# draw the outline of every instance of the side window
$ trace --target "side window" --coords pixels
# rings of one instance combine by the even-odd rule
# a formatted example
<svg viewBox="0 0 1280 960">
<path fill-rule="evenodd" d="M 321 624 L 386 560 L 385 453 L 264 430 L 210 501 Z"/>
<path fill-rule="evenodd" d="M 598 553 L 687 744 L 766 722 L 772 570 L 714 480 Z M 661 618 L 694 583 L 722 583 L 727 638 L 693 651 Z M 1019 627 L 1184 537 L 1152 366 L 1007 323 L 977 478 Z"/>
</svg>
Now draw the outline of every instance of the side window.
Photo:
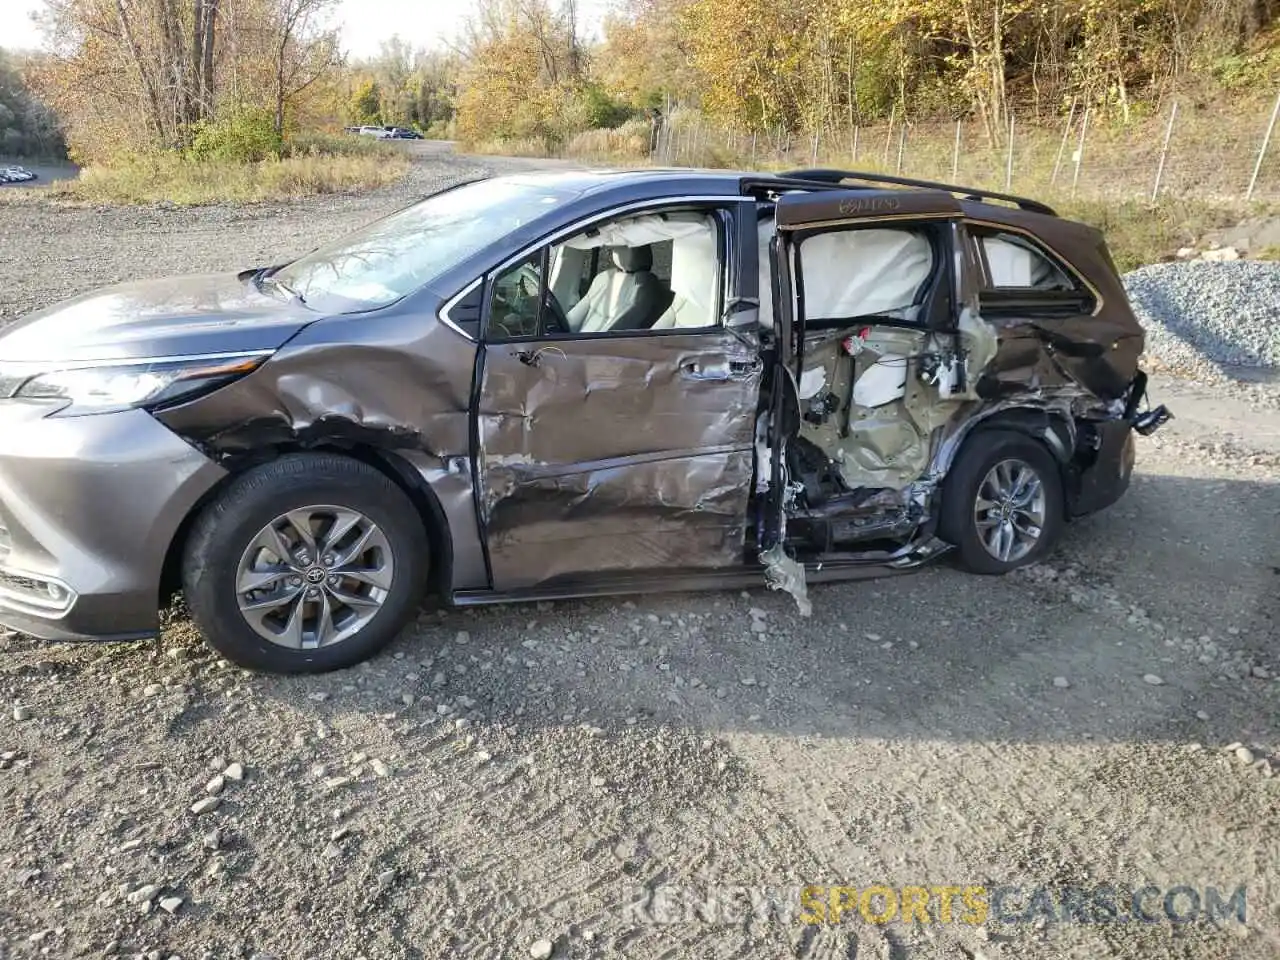
<svg viewBox="0 0 1280 960">
<path fill-rule="evenodd" d="M 507 268 L 492 283 L 487 337 L 492 340 L 546 336 L 635 335 L 653 331 L 707 329 L 719 326 L 723 300 L 722 239 L 721 221 L 714 211 L 684 208 L 649 212 L 602 221 Z"/>
<path fill-rule="evenodd" d="M 994 289 L 1038 290 L 1046 291 L 1074 291 L 1078 287 L 1066 272 L 1031 242 L 1017 235 L 1005 233 L 979 234 L 979 241 L 987 266 L 989 286 Z"/>
<path fill-rule="evenodd" d="M 1095 307 L 1095 296 L 1075 275 L 1031 239 L 1011 232 L 988 229 L 971 230 L 973 246 L 982 274 L 980 301 L 982 313 L 995 316 L 1052 318 L 1090 313 Z"/>
<path fill-rule="evenodd" d="M 543 251 L 538 251 L 499 275 L 493 283 L 489 316 L 489 334 L 491 339 L 508 339 L 535 336 L 539 333 L 542 309 L 543 267 Z"/>
</svg>

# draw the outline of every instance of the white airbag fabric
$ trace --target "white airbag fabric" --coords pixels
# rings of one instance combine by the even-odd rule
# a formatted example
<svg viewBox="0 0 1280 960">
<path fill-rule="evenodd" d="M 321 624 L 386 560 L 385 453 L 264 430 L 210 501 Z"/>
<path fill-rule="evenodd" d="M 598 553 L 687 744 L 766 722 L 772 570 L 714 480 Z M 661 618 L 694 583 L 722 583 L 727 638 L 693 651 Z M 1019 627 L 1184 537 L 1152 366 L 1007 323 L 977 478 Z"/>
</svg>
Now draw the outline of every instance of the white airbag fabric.
<svg viewBox="0 0 1280 960">
<path fill-rule="evenodd" d="M 713 229 L 706 215 L 691 212 L 660 215 L 650 214 L 601 224 L 588 233 L 575 236 L 565 242 L 565 246 L 577 249 L 589 249 L 604 246 L 639 247 L 708 231 Z"/>
<path fill-rule="evenodd" d="M 933 255 L 930 243 L 924 235 L 903 230 L 885 229 L 866 229 L 825 233 L 804 239 L 799 250 L 807 319 L 844 318 L 890 313 L 911 307 L 933 269 Z"/>
<path fill-rule="evenodd" d="M 984 237 L 982 241 L 990 272 L 993 286 L 999 288 L 1031 288 L 1052 287 L 1058 279 L 1056 268 L 1040 254 L 1020 244 L 996 237 Z"/>
<path fill-rule="evenodd" d="M 770 330 L 774 325 L 772 282 L 772 267 L 770 257 L 770 243 L 776 232 L 776 226 L 771 220 L 759 223 L 758 232 L 759 310 L 759 325 Z"/>
<path fill-rule="evenodd" d="M 1033 255 L 1030 250 L 993 237 L 987 237 L 982 240 L 990 271 L 992 283 L 996 287 L 1028 288 L 1032 286 Z"/>
<path fill-rule="evenodd" d="M 713 223 L 708 218 L 702 218 L 699 230 L 673 238 L 670 286 L 674 296 L 671 306 L 653 325 L 652 329 L 697 328 L 713 326 L 719 322 L 716 314 L 718 287 L 718 252 L 717 233 Z"/>
<path fill-rule="evenodd" d="M 853 402 L 860 407 L 875 408 L 901 398 L 905 395 L 905 390 L 908 365 L 905 357 L 894 354 L 884 354 L 858 377 L 853 388 Z"/>
</svg>

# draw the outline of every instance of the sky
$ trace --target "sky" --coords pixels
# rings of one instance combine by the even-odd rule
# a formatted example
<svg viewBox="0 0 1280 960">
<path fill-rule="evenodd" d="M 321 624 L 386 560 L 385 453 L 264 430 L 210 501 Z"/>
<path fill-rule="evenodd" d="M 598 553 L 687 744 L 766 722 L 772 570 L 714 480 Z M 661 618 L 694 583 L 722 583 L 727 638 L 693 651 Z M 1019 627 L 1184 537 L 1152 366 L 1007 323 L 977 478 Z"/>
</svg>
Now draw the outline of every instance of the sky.
<svg viewBox="0 0 1280 960">
<path fill-rule="evenodd" d="M 339 28 L 344 50 L 355 59 L 377 54 L 381 42 L 397 34 L 413 47 L 441 48 L 456 36 L 471 8 L 471 0 L 340 0 L 335 20 Z M 6 14 L 0 21 L 0 47 L 34 49 L 40 47 L 41 37 L 29 14 L 44 7 L 44 0 L 0 0 Z M 578 0 L 583 33 L 598 34 L 600 24 L 609 5 L 609 0 Z M 15 9 L 16 16 L 8 14 Z"/>
</svg>

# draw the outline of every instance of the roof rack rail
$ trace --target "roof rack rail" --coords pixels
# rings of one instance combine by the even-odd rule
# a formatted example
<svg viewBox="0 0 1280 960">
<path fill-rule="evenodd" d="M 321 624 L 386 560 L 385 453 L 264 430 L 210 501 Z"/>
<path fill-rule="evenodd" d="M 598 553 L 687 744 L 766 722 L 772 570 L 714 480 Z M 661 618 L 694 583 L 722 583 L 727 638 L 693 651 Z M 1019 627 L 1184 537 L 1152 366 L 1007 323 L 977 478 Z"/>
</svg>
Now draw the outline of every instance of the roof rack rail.
<svg viewBox="0 0 1280 960">
<path fill-rule="evenodd" d="M 873 184 L 883 184 L 941 190 L 952 194 L 960 198 L 980 201 L 997 200 L 1007 202 L 1027 211 L 1056 216 L 1056 211 L 1047 205 L 1034 200 L 1009 194 L 904 177 L 834 169 L 821 168 L 792 170 L 776 174 L 779 178 L 829 184 L 834 185 L 850 180 Z"/>
</svg>

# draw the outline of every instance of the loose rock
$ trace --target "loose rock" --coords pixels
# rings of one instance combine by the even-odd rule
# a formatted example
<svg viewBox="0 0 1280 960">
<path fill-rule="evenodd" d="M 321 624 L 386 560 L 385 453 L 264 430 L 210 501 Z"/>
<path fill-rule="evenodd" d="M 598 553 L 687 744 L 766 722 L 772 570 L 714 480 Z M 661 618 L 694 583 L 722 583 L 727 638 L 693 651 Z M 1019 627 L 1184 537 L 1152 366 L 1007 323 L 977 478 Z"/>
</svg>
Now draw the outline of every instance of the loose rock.
<svg viewBox="0 0 1280 960">
<path fill-rule="evenodd" d="M 153 884 L 147 884 L 133 890 L 126 896 L 126 900 L 132 904 L 141 904 L 151 900 L 160 890 L 159 885 Z"/>
</svg>

